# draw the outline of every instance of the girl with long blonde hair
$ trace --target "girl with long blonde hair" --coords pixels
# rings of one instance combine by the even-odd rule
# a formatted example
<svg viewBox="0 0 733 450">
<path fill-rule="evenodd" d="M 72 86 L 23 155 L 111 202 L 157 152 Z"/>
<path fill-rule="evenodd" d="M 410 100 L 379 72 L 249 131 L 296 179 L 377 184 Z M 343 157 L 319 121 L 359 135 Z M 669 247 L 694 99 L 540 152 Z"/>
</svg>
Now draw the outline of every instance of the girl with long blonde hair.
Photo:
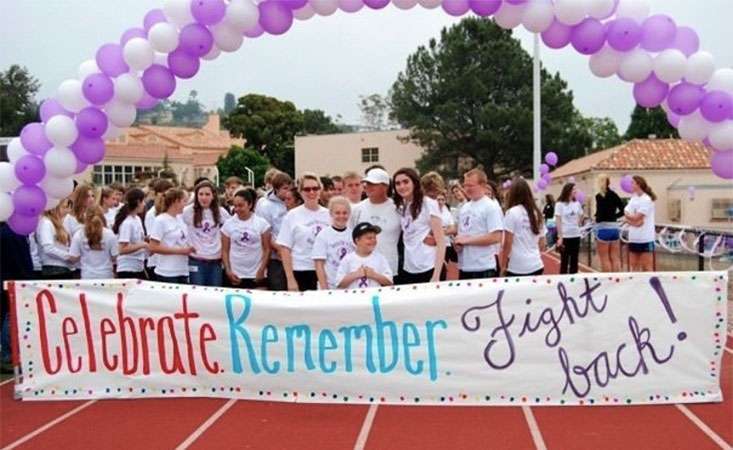
<svg viewBox="0 0 733 450">
<path fill-rule="evenodd" d="M 112 231 L 107 227 L 103 209 L 96 205 L 86 210 L 84 218 L 84 227 L 75 233 L 71 240 L 70 254 L 73 262 L 81 262 L 81 279 L 109 279 L 114 278 L 114 266 L 118 252 L 117 239 Z"/>
<path fill-rule="evenodd" d="M 42 278 L 47 279 L 75 279 L 73 262 L 69 253 L 71 238 L 69 233 L 63 223 L 69 212 L 70 204 L 69 200 L 63 200 L 54 208 L 44 212 L 40 220 L 35 236 L 38 246 L 42 268 Z"/>
</svg>

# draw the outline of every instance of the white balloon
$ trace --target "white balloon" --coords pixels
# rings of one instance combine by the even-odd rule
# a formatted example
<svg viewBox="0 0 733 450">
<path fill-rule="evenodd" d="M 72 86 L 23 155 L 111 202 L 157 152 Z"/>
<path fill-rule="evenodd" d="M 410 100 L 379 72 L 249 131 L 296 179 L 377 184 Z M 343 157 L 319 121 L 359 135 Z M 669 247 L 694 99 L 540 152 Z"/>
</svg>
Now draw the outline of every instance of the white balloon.
<svg viewBox="0 0 733 450">
<path fill-rule="evenodd" d="M 330 16 L 338 10 L 339 5 L 338 0 L 310 0 L 310 5 L 316 14 L 323 16 Z"/>
<path fill-rule="evenodd" d="M 101 72 L 95 60 L 91 59 L 83 62 L 80 66 L 78 72 L 78 76 L 79 80 L 83 81 L 85 79 L 90 75 L 95 74 Z"/>
<path fill-rule="evenodd" d="M 125 61 L 132 69 L 142 71 L 146 69 L 152 65 L 155 57 L 155 53 L 153 48 L 148 40 L 143 38 L 138 37 L 132 39 L 126 43 L 123 49 L 123 57 Z"/>
<path fill-rule="evenodd" d="M 153 49 L 158 52 L 165 53 L 169 53 L 176 49 L 179 43 L 179 36 L 177 28 L 172 24 L 165 22 L 161 22 L 154 25 L 148 32 L 148 39 Z"/>
<path fill-rule="evenodd" d="M 144 90 L 142 82 L 138 77 L 130 73 L 125 73 L 114 79 L 114 83 L 115 99 L 125 103 L 134 104 L 141 100 L 144 94 Z"/>
<path fill-rule="evenodd" d="M 259 18 L 259 10 L 257 6 L 249 0 L 232 0 L 228 5 L 224 22 L 238 30 L 242 33 L 253 28 L 258 24 Z"/>
<path fill-rule="evenodd" d="M 721 68 L 714 72 L 711 77 L 709 82 L 706 86 L 706 89 L 708 92 L 718 90 L 727 92 L 733 95 L 733 69 L 729 68 Z"/>
<path fill-rule="evenodd" d="M 161 53 L 155 52 L 154 60 L 154 64 L 161 65 L 165 67 L 168 67 L 168 54 Z M 142 76 L 142 74 L 139 75 Z"/>
<path fill-rule="evenodd" d="M 407 10 L 408 10 L 414 7 L 418 4 L 418 0 L 392 0 L 392 2 L 398 9 Z"/>
<path fill-rule="evenodd" d="M 649 16 L 650 10 L 649 4 L 644 0 L 619 0 L 618 6 L 616 12 L 616 16 L 619 18 L 631 18 L 640 23 Z"/>
<path fill-rule="evenodd" d="M 135 121 L 136 115 L 136 106 L 113 100 L 105 108 L 109 121 L 115 126 L 124 128 L 130 126 Z"/>
<path fill-rule="evenodd" d="M 180 27 L 182 27 L 195 21 L 191 12 L 191 0 L 165 0 L 163 7 L 164 13 L 169 22 L 171 22 Z"/>
<path fill-rule="evenodd" d="M 684 53 L 676 49 L 668 49 L 658 54 L 654 59 L 653 67 L 657 78 L 666 83 L 675 83 L 679 81 L 684 77 L 687 67 L 687 59 Z"/>
<path fill-rule="evenodd" d="M 228 24 L 222 23 L 210 28 L 216 45 L 221 51 L 228 52 L 233 52 L 238 50 L 241 46 L 243 42 L 243 36 L 241 32 Z"/>
<path fill-rule="evenodd" d="M 65 109 L 71 112 L 78 112 L 80 111 L 89 105 L 83 94 L 81 81 L 74 79 L 69 79 L 63 82 L 62 82 L 57 91 L 57 99 Z"/>
<path fill-rule="evenodd" d="M 60 203 L 60 199 L 59 198 L 55 198 L 47 195 L 46 198 L 46 204 L 44 208 L 44 212 L 50 210 L 54 208 Z"/>
<path fill-rule="evenodd" d="M 432 9 L 436 8 L 441 5 L 441 4 L 443 0 L 419 0 L 420 5 L 425 8 L 428 9 Z"/>
<path fill-rule="evenodd" d="M 494 20 L 497 25 L 505 29 L 513 29 L 522 23 L 522 19 L 526 8 L 526 4 L 515 5 L 505 2 L 503 2 L 501 6 L 494 15 Z"/>
<path fill-rule="evenodd" d="M 58 198 L 64 198 L 71 194 L 74 188 L 73 181 L 74 183 L 73 177 L 56 177 L 48 174 L 39 184 L 39 188 L 40 186 L 48 196 Z"/>
<path fill-rule="evenodd" d="M 690 141 L 697 142 L 704 140 L 708 135 L 711 129 L 711 124 L 703 118 L 699 111 L 696 111 L 691 114 L 681 117 L 679 122 L 678 129 L 679 134 L 682 139 Z"/>
<path fill-rule="evenodd" d="M 24 148 L 19 138 L 13 138 L 8 145 L 7 150 L 6 149 L 8 159 L 11 163 L 15 163 L 19 159 L 27 154 L 28 154 L 27 150 Z"/>
<path fill-rule="evenodd" d="M 45 134 L 49 141 L 58 147 L 67 147 L 74 143 L 78 137 L 78 131 L 74 122 L 74 120 L 64 115 L 55 115 L 45 124 Z"/>
<path fill-rule="evenodd" d="M 123 134 L 123 130 L 120 128 L 110 123 L 106 131 L 103 136 L 102 135 L 103 140 L 107 141 L 112 140 L 117 138 Z"/>
<path fill-rule="evenodd" d="M 307 20 L 311 18 L 315 15 L 315 11 L 313 9 L 310 4 L 306 4 L 305 6 L 301 8 L 294 11 L 294 17 L 299 20 L 303 21 Z"/>
<path fill-rule="evenodd" d="M 620 77 L 624 80 L 635 83 L 639 83 L 647 79 L 653 70 L 653 61 L 650 55 L 645 50 L 637 49 L 623 55 L 618 72 Z"/>
<path fill-rule="evenodd" d="M 588 8 L 589 6 L 587 0 L 555 0 L 555 15 L 558 21 L 564 24 L 572 26 L 578 24 L 584 20 L 588 12 Z"/>
<path fill-rule="evenodd" d="M 12 196 L 8 193 L 4 192 L 0 192 L 0 222 L 6 221 L 13 214 L 14 210 L 14 205 L 12 200 Z"/>
<path fill-rule="evenodd" d="M 72 151 L 68 148 L 62 147 L 52 147 L 44 156 L 44 162 L 46 167 L 47 173 L 53 176 L 63 178 L 73 176 L 77 167 L 77 162 L 76 157 Z"/>
<path fill-rule="evenodd" d="M 527 30 L 534 33 L 540 33 L 548 29 L 553 22 L 554 18 L 554 11 L 552 3 L 550 0 L 537 0 L 530 3 L 527 7 L 523 16 L 522 23 Z"/>
<path fill-rule="evenodd" d="M 604 19 L 609 17 L 613 13 L 616 6 L 616 0 L 590 0 L 588 7 L 588 14 L 592 17 L 598 19 Z"/>
<path fill-rule="evenodd" d="M 692 54 L 688 59 L 685 76 L 685 80 L 691 83 L 701 85 L 707 83 L 713 75 L 715 71 L 715 61 L 713 55 L 708 52 L 703 51 Z"/>
<path fill-rule="evenodd" d="M 589 60 L 589 65 L 592 73 L 598 77 L 605 78 L 611 77 L 617 73 L 623 56 L 624 55 L 606 44 L 600 51 L 592 55 Z"/>
<path fill-rule="evenodd" d="M 730 120 L 713 125 L 709 135 L 709 139 L 712 146 L 719 150 L 733 151 L 733 121 Z"/>
<path fill-rule="evenodd" d="M 215 45 L 213 45 L 211 51 L 210 49 L 209 53 L 203 56 L 202 59 L 205 60 L 209 61 L 214 60 L 220 56 L 221 52 L 221 50 Z"/>
<path fill-rule="evenodd" d="M 17 178 L 15 174 L 15 169 L 13 165 L 7 162 L 0 162 L 0 192 L 12 192 L 22 184 Z"/>
</svg>

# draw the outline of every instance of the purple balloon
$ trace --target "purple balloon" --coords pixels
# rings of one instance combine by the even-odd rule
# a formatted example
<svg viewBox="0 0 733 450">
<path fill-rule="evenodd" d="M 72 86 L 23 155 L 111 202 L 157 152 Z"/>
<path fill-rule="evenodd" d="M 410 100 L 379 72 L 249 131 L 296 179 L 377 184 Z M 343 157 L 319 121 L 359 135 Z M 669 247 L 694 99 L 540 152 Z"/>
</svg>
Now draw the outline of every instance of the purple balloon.
<svg viewBox="0 0 733 450">
<path fill-rule="evenodd" d="M 149 32 L 154 25 L 158 23 L 164 23 L 168 21 L 164 13 L 161 9 L 153 9 L 146 14 L 143 21 L 145 31 Z"/>
<path fill-rule="evenodd" d="M 27 185 L 17 188 L 14 192 L 12 198 L 15 207 L 14 211 L 21 215 L 30 216 L 35 216 L 39 215 L 43 212 L 46 202 L 46 194 L 40 187 Z"/>
<path fill-rule="evenodd" d="M 120 43 L 123 48 L 127 42 L 134 38 L 140 38 L 147 39 L 147 33 L 145 29 L 139 28 L 138 27 L 129 29 L 123 33 L 120 39 Z"/>
<path fill-rule="evenodd" d="M 389 4 L 389 0 L 364 0 L 364 4 L 368 7 L 376 10 L 381 9 L 385 7 Z"/>
<path fill-rule="evenodd" d="M 536 183 L 538 190 L 543 191 L 548 187 L 548 183 L 544 178 L 540 178 Z"/>
<path fill-rule="evenodd" d="M 688 115 L 695 111 L 700 105 L 705 94 L 705 91 L 702 87 L 685 82 L 682 82 L 671 89 L 667 100 L 669 106 L 673 112 L 681 116 Z"/>
<path fill-rule="evenodd" d="M 105 151 L 105 146 L 103 140 L 100 138 L 88 138 L 84 136 L 79 136 L 76 142 L 72 144 L 71 149 L 79 161 L 86 164 L 95 164 L 103 160 Z"/>
<path fill-rule="evenodd" d="M 80 174 L 85 171 L 88 167 L 88 165 L 77 158 L 76 160 L 77 164 L 77 166 L 75 170 L 75 174 Z"/>
<path fill-rule="evenodd" d="M 632 175 L 625 175 L 621 178 L 620 182 L 620 186 L 623 192 L 628 193 L 632 193 L 633 191 L 633 179 Z"/>
<path fill-rule="evenodd" d="M 571 42 L 574 48 L 580 53 L 586 55 L 591 55 L 599 51 L 605 43 L 606 39 L 606 30 L 604 25 L 598 20 L 591 18 L 587 18 L 574 27 L 571 34 Z"/>
<path fill-rule="evenodd" d="M 586 194 L 583 192 L 579 190 L 578 190 L 575 195 L 575 199 L 580 203 L 584 203 L 586 198 Z"/>
<path fill-rule="evenodd" d="M 494 14 L 501 7 L 502 1 L 500 0 L 469 0 L 469 6 L 474 13 L 480 16 L 485 17 Z"/>
<path fill-rule="evenodd" d="M 514 5 L 519 5 L 523 4 L 527 2 L 527 0 L 506 0 L 507 3 Z"/>
<path fill-rule="evenodd" d="M 545 161 L 548 165 L 552 166 L 556 166 L 559 160 L 558 155 L 554 152 L 549 152 L 545 157 Z"/>
<path fill-rule="evenodd" d="M 89 102 L 95 105 L 102 105 L 111 100 L 114 95 L 114 85 L 111 79 L 107 76 L 101 73 L 98 73 L 87 76 L 84 80 L 82 86 L 82 90 L 85 97 Z"/>
<path fill-rule="evenodd" d="M 60 115 L 64 115 L 68 117 L 73 118 L 73 114 L 65 109 L 63 107 L 56 99 L 51 98 L 44 100 L 39 109 L 40 119 L 45 123 L 49 121 L 53 116 Z"/>
<path fill-rule="evenodd" d="M 212 34 L 205 26 L 198 24 L 188 24 L 180 31 L 180 43 L 179 48 L 196 57 L 202 57 L 209 53 L 213 47 L 214 41 Z"/>
<path fill-rule="evenodd" d="M 220 22 L 226 16 L 226 3 L 222 0 L 193 0 L 191 4 L 191 12 L 195 20 L 201 24 L 206 25 L 214 25 Z"/>
<path fill-rule="evenodd" d="M 45 154 L 53 145 L 47 138 L 45 134 L 45 128 L 43 124 L 39 123 L 29 123 L 21 130 L 20 139 L 23 146 L 28 152 L 41 156 Z"/>
<path fill-rule="evenodd" d="M 711 157 L 711 166 L 713 173 L 719 177 L 725 179 L 733 179 L 733 149 L 728 151 L 713 151 Z"/>
<path fill-rule="evenodd" d="M 667 121 L 674 127 L 678 129 L 681 118 L 678 114 L 674 114 L 676 113 L 670 111 L 666 113 L 667 119 Z"/>
<path fill-rule="evenodd" d="M 660 14 L 648 17 L 643 23 L 642 28 L 641 47 L 649 51 L 658 52 L 668 48 L 674 44 L 677 28 L 676 24 L 672 18 L 666 15 Z"/>
<path fill-rule="evenodd" d="M 148 110 L 152 109 L 160 103 L 160 100 L 153 97 L 145 91 L 142 99 L 136 103 L 136 108 L 143 110 Z"/>
<path fill-rule="evenodd" d="M 264 33 L 264 30 L 260 24 L 259 23 L 250 29 L 244 32 L 244 36 L 248 37 L 249 38 L 256 38 L 260 36 Z"/>
<path fill-rule="evenodd" d="M 9 218 L 7 222 L 10 228 L 16 233 L 20 235 L 28 235 L 37 230 L 39 219 L 39 215 L 32 216 L 28 216 L 20 214 L 14 211 L 14 214 Z"/>
<path fill-rule="evenodd" d="M 76 120 L 76 126 L 81 135 L 91 138 L 98 138 L 104 135 L 108 127 L 108 118 L 102 111 L 94 107 L 87 107 L 78 113 Z"/>
<path fill-rule="evenodd" d="M 542 175 L 541 178 L 546 181 L 548 185 L 552 182 L 552 176 L 550 173 L 546 173 Z"/>
<path fill-rule="evenodd" d="M 124 61 L 122 47 L 118 44 L 109 43 L 102 46 L 96 53 L 96 62 L 100 70 L 105 74 L 111 77 L 116 77 L 124 73 L 129 72 L 130 68 Z"/>
<path fill-rule="evenodd" d="M 700 42 L 698 34 L 690 27 L 683 26 L 678 28 L 672 48 L 673 47 L 680 50 L 688 57 L 697 52 L 700 47 Z"/>
<path fill-rule="evenodd" d="M 458 17 L 464 15 L 469 11 L 470 7 L 468 0 L 450 0 L 448 1 L 443 1 L 442 6 L 443 10 L 448 14 L 452 16 Z"/>
<path fill-rule="evenodd" d="M 540 165 L 539 170 L 540 174 L 543 175 L 548 174 L 550 170 L 550 169 L 549 165 L 543 163 L 543 164 Z"/>
<path fill-rule="evenodd" d="M 34 185 L 41 181 L 45 177 L 46 173 L 45 165 L 41 159 L 33 155 L 25 155 L 16 161 L 15 168 L 15 172 L 17 179 L 26 185 Z"/>
<path fill-rule="evenodd" d="M 169 69 L 176 77 L 184 79 L 193 78 L 199 70 L 200 66 L 200 62 L 198 58 L 184 51 L 178 49 L 169 54 L 167 60 Z"/>
<path fill-rule="evenodd" d="M 555 19 L 548 29 L 541 33 L 542 39 L 546 46 L 553 49 L 560 49 L 568 45 L 570 42 L 573 29 L 570 27 L 560 22 Z"/>
<path fill-rule="evenodd" d="M 144 71 L 142 78 L 144 89 L 152 96 L 159 99 L 165 99 L 171 96 L 175 90 L 176 86 L 176 81 L 174 76 L 169 69 L 164 66 L 157 64 L 155 64 Z"/>
<path fill-rule="evenodd" d="M 292 10 L 296 10 L 301 8 L 305 6 L 308 2 L 308 0 L 280 0 L 280 2 L 290 9 Z"/>
<path fill-rule="evenodd" d="M 633 94 L 636 101 L 640 106 L 647 108 L 652 108 L 661 105 L 669 92 L 669 85 L 663 82 L 656 77 L 655 74 L 651 74 L 645 81 L 634 85 Z"/>
<path fill-rule="evenodd" d="M 356 12 L 360 10 L 364 7 L 364 2 L 361 0 L 341 0 L 339 3 L 339 8 L 343 11 L 348 13 L 352 13 Z"/>
<path fill-rule="evenodd" d="M 729 118 L 730 115 L 733 110 L 733 100 L 727 92 L 721 91 L 711 91 L 705 95 L 701 102 L 700 109 L 702 116 L 707 120 L 711 122 L 721 122 Z"/>
<path fill-rule="evenodd" d="M 608 26 L 608 35 L 607 35 L 609 46 L 616 50 L 624 52 L 628 51 L 634 48 L 640 43 L 642 35 L 642 28 L 636 21 L 630 18 L 620 18 L 611 22 Z"/>
<path fill-rule="evenodd" d="M 277 0 L 268 0 L 258 5 L 259 11 L 259 23 L 264 30 L 269 33 L 275 35 L 279 35 L 283 34 L 289 30 L 293 23 L 293 11 Z"/>
</svg>

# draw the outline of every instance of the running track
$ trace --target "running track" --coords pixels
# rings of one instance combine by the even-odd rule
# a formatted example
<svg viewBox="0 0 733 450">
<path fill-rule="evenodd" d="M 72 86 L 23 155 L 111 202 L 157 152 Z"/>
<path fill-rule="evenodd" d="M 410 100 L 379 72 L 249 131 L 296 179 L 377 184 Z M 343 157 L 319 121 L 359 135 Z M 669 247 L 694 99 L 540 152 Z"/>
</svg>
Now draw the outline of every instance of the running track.
<svg viewBox="0 0 733 450">
<path fill-rule="evenodd" d="M 722 385 L 725 401 L 718 404 L 612 407 L 426 407 L 306 405 L 213 399 L 161 399 L 117 401 L 20 402 L 12 400 L 12 381 L 0 384 L 0 449 L 23 448 L 126 449 L 211 448 L 366 449 L 442 448 L 602 450 L 610 449 L 681 450 L 733 449 L 733 334 L 729 334 L 723 360 Z M 557 261 L 548 257 L 546 267 L 556 273 Z"/>
</svg>

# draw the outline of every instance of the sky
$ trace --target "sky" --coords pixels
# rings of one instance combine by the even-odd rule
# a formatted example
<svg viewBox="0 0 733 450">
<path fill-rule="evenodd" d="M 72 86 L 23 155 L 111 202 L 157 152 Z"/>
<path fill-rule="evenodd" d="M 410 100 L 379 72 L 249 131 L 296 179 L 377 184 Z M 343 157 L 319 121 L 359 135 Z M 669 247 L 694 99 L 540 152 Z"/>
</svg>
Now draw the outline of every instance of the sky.
<svg viewBox="0 0 733 450">
<path fill-rule="evenodd" d="M 225 93 L 231 92 L 238 96 L 250 93 L 258 93 L 292 101 L 301 109 L 321 109 L 333 117 L 341 116 L 343 123 L 356 124 L 360 122 L 359 95 L 386 94 L 400 71 L 404 69 L 408 56 L 432 37 L 438 37 L 441 29 L 459 21 L 440 10 L 427 10 L 419 7 L 403 12 L 391 5 L 377 12 L 366 8 L 355 14 L 337 13 L 328 17 L 315 16 L 307 21 L 296 21 L 292 29 L 283 36 L 266 36 L 245 41 L 239 51 L 222 55 L 216 61 L 204 62 L 198 75 L 193 80 L 179 80 L 174 99 L 185 99 L 191 90 L 197 90 L 200 100 L 208 110 L 222 107 Z M 4 44 L 0 50 L 0 70 L 5 70 L 12 64 L 25 65 L 42 84 L 38 100 L 53 96 L 59 84 L 66 79 L 75 77 L 80 63 L 93 57 L 98 47 L 107 42 L 116 42 L 126 29 L 140 25 L 147 10 L 162 6 L 163 0 L 26 0 L 20 1 L 0 0 L 0 15 L 3 19 Z M 585 116 L 612 117 L 622 134 L 628 125 L 633 105 L 632 86 L 616 78 L 598 79 L 589 71 L 587 58 L 567 47 L 561 50 L 542 49 L 542 62 L 550 72 L 559 71 L 574 93 L 576 105 Z M 702 48 L 715 56 L 718 67 L 733 67 L 733 43 L 730 21 L 733 16 L 733 0 L 649 0 L 652 12 L 668 14 L 679 24 L 694 27 L 700 36 Z M 532 51 L 532 35 L 520 26 L 515 32 L 526 50 Z"/>
</svg>

